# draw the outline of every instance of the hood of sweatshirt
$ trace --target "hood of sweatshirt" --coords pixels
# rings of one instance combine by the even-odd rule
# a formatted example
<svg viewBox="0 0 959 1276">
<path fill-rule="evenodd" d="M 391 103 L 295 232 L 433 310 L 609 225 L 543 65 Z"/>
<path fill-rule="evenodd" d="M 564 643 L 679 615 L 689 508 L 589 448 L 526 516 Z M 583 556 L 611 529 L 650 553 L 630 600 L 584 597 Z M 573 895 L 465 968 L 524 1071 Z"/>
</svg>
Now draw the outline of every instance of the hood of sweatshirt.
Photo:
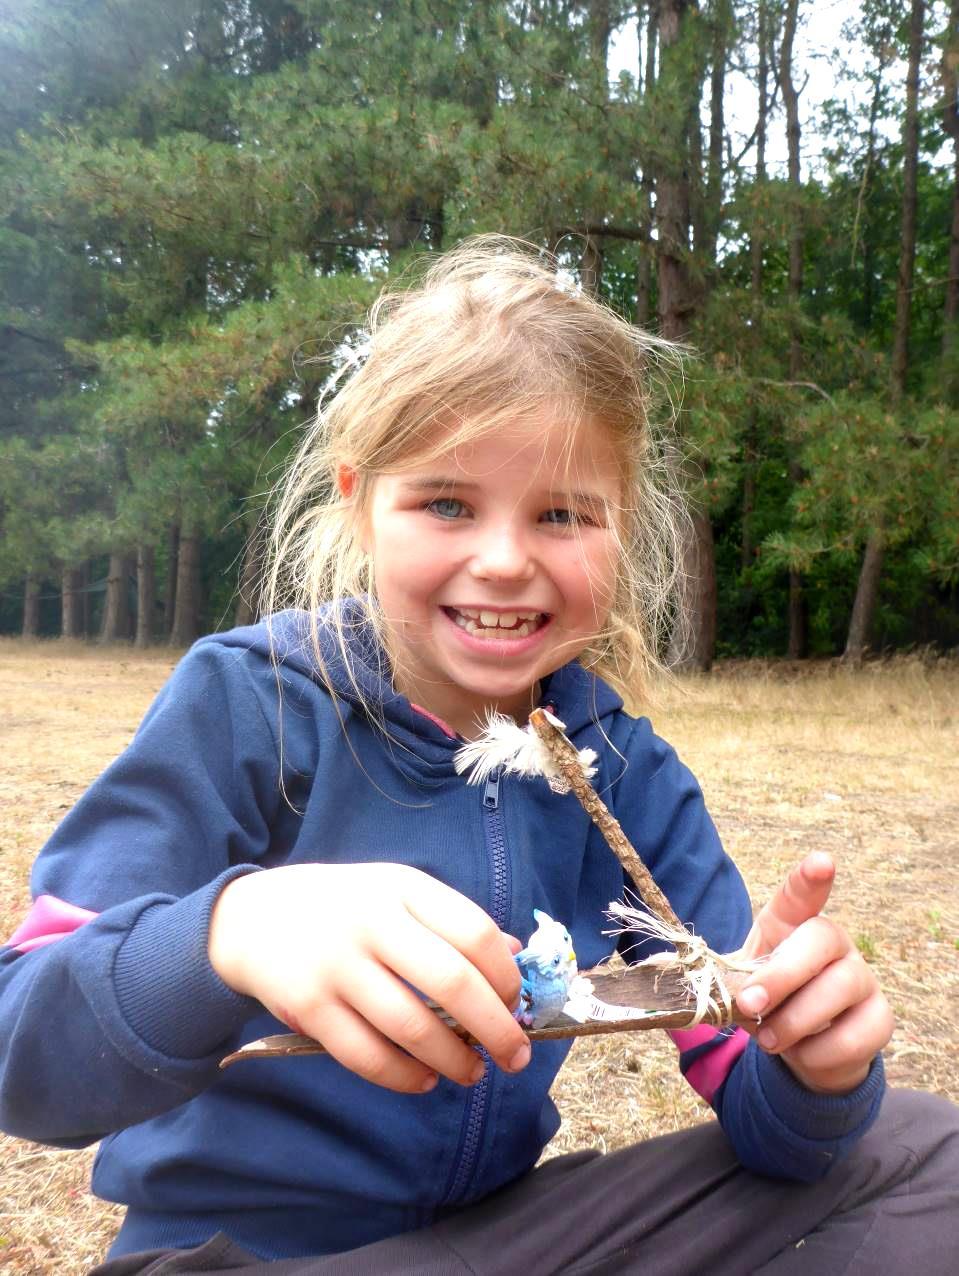
<svg viewBox="0 0 959 1276">
<path fill-rule="evenodd" d="M 276 660 L 285 696 L 296 697 L 300 677 L 332 689 L 342 709 L 346 731 L 352 714 L 379 725 L 383 743 L 399 770 L 420 784 L 440 783 L 455 772 L 453 761 L 462 741 L 449 727 L 393 689 L 388 657 L 377 638 L 363 602 L 353 598 L 338 605 L 347 654 L 341 649 L 337 626 L 331 623 L 332 605 L 319 614 L 317 628 L 323 670 L 316 659 L 310 614 L 302 611 L 284 611 L 257 625 L 216 636 L 218 640 Z M 602 680 L 573 661 L 542 678 L 540 703 L 549 707 L 564 724 L 570 738 L 598 733 L 600 741 L 577 740 L 578 747 L 602 748 L 601 739 L 614 713 L 622 707 L 622 699 Z"/>
</svg>

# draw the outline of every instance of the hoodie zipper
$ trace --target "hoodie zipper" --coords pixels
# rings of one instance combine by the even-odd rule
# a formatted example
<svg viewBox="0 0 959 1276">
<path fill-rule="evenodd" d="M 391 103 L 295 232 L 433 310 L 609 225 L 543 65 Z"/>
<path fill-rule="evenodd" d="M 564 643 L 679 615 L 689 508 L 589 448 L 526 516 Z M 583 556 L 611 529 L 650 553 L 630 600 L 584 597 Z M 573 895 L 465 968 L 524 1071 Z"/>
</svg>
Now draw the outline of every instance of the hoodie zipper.
<svg viewBox="0 0 959 1276">
<path fill-rule="evenodd" d="M 491 889 L 490 916 L 501 929 L 505 926 L 509 912 L 509 867 L 503 816 L 500 807 L 500 771 L 497 767 L 487 778 L 482 795 L 484 837 L 490 866 Z M 485 1064 L 484 1076 L 470 1091 L 455 1171 L 449 1188 L 444 1197 L 444 1204 L 456 1202 L 462 1198 L 475 1171 L 487 1120 L 492 1082 L 490 1057 L 482 1047 L 480 1052 Z"/>
</svg>

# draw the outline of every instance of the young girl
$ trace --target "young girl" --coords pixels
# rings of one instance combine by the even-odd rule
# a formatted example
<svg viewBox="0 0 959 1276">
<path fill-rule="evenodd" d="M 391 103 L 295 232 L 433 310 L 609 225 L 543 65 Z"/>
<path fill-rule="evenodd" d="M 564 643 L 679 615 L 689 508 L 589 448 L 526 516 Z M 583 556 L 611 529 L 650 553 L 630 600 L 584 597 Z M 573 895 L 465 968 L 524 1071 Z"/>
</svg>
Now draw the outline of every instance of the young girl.
<svg viewBox="0 0 959 1276">
<path fill-rule="evenodd" d="M 3 952 L 0 980 L 2 1126 L 16 1135 L 68 1147 L 101 1140 L 93 1189 L 129 1208 L 103 1273 L 258 1270 L 274 1259 L 276 1272 L 700 1272 L 898 1270 L 948 1271 L 959 1248 L 957 1120 L 950 1105 L 927 1096 L 888 1097 L 877 1123 L 891 1013 L 846 932 L 822 915 L 834 872 L 826 856 L 810 854 L 753 923 L 744 886 L 721 848 L 695 780 L 644 720 L 624 711 L 655 664 L 659 622 L 666 611 L 674 521 L 647 419 L 647 361 L 655 344 L 585 295 L 558 285 L 554 264 L 496 240 L 473 242 L 437 262 L 419 287 L 390 297 L 374 310 L 368 358 L 320 414 L 293 467 L 278 522 L 271 622 L 201 640 L 183 660 L 129 747 L 62 823 L 35 864 L 35 906 Z M 599 753 L 597 785 L 678 912 L 717 950 L 771 955 L 738 1000 L 756 1029 L 675 1033 L 686 1078 L 713 1103 L 720 1122 L 604 1157 L 581 1153 L 533 1168 L 559 1121 L 547 1093 L 570 1043 L 530 1043 L 512 1014 L 520 988 L 514 955 L 540 908 L 569 927 L 582 970 L 610 955 L 603 910 L 623 893 L 623 872 L 574 799 L 513 775 L 468 788 L 453 759 L 491 709 L 523 721 L 536 704 L 550 704 L 576 745 Z M 225 1053 L 286 1025 L 318 1038 L 328 1055 L 217 1066 Z M 446 1008 L 484 1047 L 468 1048 L 422 1002 L 425 995 Z"/>
</svg>

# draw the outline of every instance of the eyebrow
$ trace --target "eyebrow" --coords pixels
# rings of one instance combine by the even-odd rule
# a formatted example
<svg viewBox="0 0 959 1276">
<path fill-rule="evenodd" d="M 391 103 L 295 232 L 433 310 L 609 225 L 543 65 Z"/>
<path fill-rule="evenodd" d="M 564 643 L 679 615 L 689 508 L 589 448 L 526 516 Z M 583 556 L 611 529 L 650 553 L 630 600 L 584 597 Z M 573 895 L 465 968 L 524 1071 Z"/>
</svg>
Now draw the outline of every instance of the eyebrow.
<svg viewBox="0 0 959 1276">
<path fill-rule="evenodd" d="M 454 487 L 462 489 L 474 490 L 478 488 L 479 484 L 457 478 L 437 476 L 420 476 L 402 480 L 403 486 L 412 491 L 421 491 L 441 489 L 446 489 Z"/>
<path fill-rule="evenodd" d="M 467 491 L 479 490 L 482 485 L 468 480 L 446 476 L 419 476 L 401 480 L 408 491 L 416 492 L 454 489 Z M 608 508 L 612 504 L 607 498 L 597 493 L 577 489 L 571 490 L 549 489 L 550 499 L 559 499 L 573 503 L 579 502 Z"/>
</svg>

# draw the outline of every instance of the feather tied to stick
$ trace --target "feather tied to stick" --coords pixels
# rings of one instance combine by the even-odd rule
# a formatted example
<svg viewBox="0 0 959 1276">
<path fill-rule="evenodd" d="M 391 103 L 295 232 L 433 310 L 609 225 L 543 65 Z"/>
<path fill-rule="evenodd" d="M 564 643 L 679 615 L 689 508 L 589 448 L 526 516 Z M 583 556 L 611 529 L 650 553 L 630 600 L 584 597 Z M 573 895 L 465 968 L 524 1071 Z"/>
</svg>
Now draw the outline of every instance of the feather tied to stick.
<svg viewBox="0 0 959 1276">
<path fill-rule="evenodd" d="M 457 774 L 467 774 L 467 784 L 477 785 L 485 781 L 494 770 L 525 777 L 543 776 L 553 791 L 561 795 L 570 792 L 570 783 L 561 770 L 553 764 L 539 737 L 528 728 L 521 727 L 510 717 L 492 712 L 487 715 L 481 735 L 460 748 L 453 759 Z M 578 763 L 586 780 L 591 780 L 596 773 L 596 752 L 590 749 L 576 751 Z M 546 710 L 541 710 L 545 717 L 561 731 L 565 725 Z"/>
</svg>

